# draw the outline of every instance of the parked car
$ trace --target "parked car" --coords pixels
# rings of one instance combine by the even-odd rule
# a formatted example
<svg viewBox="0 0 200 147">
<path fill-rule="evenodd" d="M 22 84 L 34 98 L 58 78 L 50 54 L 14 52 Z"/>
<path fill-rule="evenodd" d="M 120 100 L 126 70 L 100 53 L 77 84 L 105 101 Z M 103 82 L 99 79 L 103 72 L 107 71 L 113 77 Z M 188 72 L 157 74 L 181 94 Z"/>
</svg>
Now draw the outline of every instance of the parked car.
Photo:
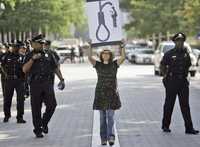
<svg viewBox="0 0 200 147">
<path fill-rule="evenodd" d="M 199 57 L 197 59 L 197 66 L 200 67 L 200 54 Z"/>
<path fill-rule="evenodd" d="M 61 46 L 57 48 L 56 49 L 57 54 L 61 57 L 59 58 L 70 58 L 71 54 L 71 47 L 69 46 Z"/>
<path fill-rule="evenodd" d="M 128 61 L 135 64 L 153 64 L 154 56 L 154 50 L 151 48 L 136 48 L 135 50 L 129 53 L 128 57 Z"/>
<path fill-rule="evenodd" d="M 170 41 L 166 42 L 161 42 L 158 47 L 156 51 L 155 50 L 154 65 L 154 71 L 155 75 L 161 75 L 160 64 L 163 57 L 166 52 L 174 48 L 175 46 L 174 42 Z M 197 69 L 197 59 L 194 54 L 189 44 L 187 43 L 186 43 L 183 45 L 187 48 L 190 55 L 191 60 L 192 64 L 192 65 L 189 70 L 191 76 L 194 77 L 196 75 Z"/>
<path fill-rule="evenodd" d="M 196 57 L 197 59 L 200 55 L 200 49 L 192 48 L 192 50 L 194 54 Z"/>
<path fill-rule="evenodd" d="M 128 58 L 129 53 L 133 52 L 135 49 L 141 47 L 139 45 L 129 44 L 128 44 L 124 47 L 126 48 L 125 53 L 126 51 L 126 58 Z"/>
<path fill-rule="evenodd" d="M 199 68 L 200 64 L 200 49 L 193 48 L 192 50 L 197 59 L 197 65 Z"/>
</svg>

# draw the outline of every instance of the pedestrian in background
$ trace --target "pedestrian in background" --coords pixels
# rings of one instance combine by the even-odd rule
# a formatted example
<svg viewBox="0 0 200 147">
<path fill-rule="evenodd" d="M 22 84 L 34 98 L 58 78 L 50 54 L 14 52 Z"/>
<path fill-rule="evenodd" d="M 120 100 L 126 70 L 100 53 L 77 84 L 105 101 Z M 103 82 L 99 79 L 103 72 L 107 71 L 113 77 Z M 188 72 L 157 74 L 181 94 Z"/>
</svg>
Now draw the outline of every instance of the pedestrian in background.
<svg viewBox="0 0 200 147">
<path fill-rule="evenodd" d="M 71 49 L 70 57 L 71 63 L 76 63 L 75 58 L 75 48 L 76 47 L 72 46 Z"/>
<path fill-rule="evenodd" d="M 124 62 L 125 58 L 125 53 L 124 44 L 122 44 L 121 47 L 121 56 L 118 60 L 114 60 L 114 56 L 112 52 L 110 50 L 105 48 L 100 54 L 100 61 L 97 61 L 92 55 L 92 49 L 90 45 L 89 60 L 96 70 L 98 77 L 98 81 L 96 87 L 95 93 L 95 97 L 93 107 L 94 110 L 99 110 L 100 114 L 100 130 L 101 144 L 106 146 L 108 141 L 110 145 L 114 145 L 115 140 L 114 123 L 114 117 L 115 111 L 121 108 L 121 103 L 118 91 L 117 84 L 117 71 L 120 65 Z"/>
<path fill-rule="evenodd" d="M 161 62 L 161 66 L 162 72 L 164 76 L 163 81 L 166 91 L 166 95 L 164 107 L 163 119 L 162 124 L 162 128 L 164 132 L 171 132 L 170 128 L 171 118 L 176 99 L 177 94 L 178 96 L 181 110 L 185 124 L 185 133 L 188 134 L 194 134 L 194 135 L 199 133 L 199 131 L 194 129 L 191 117 L 189 102 L 189 82 L 187 78 L 188 77 L 189 69 L 191 65 L 191 61 L 189 53 L 187 49 L 184 45 L 186 38 L 185 34 L 181 33 L 178 33 L 173 36 L 172 40 L 175 44 L 175 48 L 165 53 L 165 54 Z"/>
<path fill-rule="evenodd" d="M 82 46 L 80 45 L 78 46 L 79 50 L 79 63 L 84 63 L 84 51 Z"/>
<path fill-rule="evenodd" d="M 27 45 L 25 41 L 23 44 L 22 42 L 22 47 L 20 48 L 18 52 L 20 56 L 21 59 L 22 57 L 23 63 L 24 63 L 26 55 L 27 55 L 27 52 L 29 52 L 28 47 L 25 45 Z M 30 94 L 30 92 L 28 91 L 30 91 L 28 82 L 28 78 L 25 74 L 24 85 L 24 98 L 28 98 Z"/>
</svg>

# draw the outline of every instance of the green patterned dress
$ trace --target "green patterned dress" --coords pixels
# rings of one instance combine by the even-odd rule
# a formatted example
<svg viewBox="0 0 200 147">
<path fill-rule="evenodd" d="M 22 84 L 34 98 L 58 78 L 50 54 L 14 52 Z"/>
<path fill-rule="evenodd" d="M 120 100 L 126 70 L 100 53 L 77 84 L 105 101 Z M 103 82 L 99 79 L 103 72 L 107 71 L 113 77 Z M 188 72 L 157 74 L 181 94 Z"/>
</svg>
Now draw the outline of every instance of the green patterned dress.
<svg viewBox="0 0 200 147">
<path fill-rule="evenodd" d="M 93 67 L 96 69 L 98 77 L 98 81 L 96 87 L 95 93 L 95 97 L 93 107 L 94 110 L 110 110 L 108 109 L 115 110 L 120 109 L 121 105 L 121 103 L 117 87 L 117 71 L 119 67 L 116 60 L 108 64 L 104 64 L 101 62 L 99 62 L 97 61 L 95 66 Z"/>
</svg>

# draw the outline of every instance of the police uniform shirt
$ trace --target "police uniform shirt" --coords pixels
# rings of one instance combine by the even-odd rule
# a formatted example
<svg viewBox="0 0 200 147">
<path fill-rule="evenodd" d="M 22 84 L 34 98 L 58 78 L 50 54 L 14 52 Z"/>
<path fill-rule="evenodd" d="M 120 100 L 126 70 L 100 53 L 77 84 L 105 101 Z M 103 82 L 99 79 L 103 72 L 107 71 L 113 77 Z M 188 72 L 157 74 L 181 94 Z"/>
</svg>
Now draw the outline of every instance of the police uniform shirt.
<svg viewBox="0 0 200 147">
<path fill-rule="evenodd" d="M 39 76 L 43 78 L 47 78 L 48 76 L 52 76 L 54 74 L 55 70 L 57 67 L 57 65 L 53 58 L 51 53 L 48 51 L 42 51 L 40 52 L 41 54 L 41 58 L 34 61 L 34 62 L 30 70 L 29 74 L 31 74 L 33 76 Z M 35 53 L 34 49 L 33 51 L 32 51 L 26 55 L 25 62 L 26 63 L 30 60 Z"/>
<path fill-rule="evenodd" d="M 52 53 L 58 63 L 60 60 L 60 58 L 56 51 L 50 49 L 49 51 Z"/>
<path fill-rule="evenodd" d="M 3 69 L 2 64 L 2 60 L 1 60 L 2 58 L 5 54 L 6 53 L 0 52 L 0 62 L 1 62 L 0 67 L 0 73 L 3 74 L 3 70 L 2 67 Z"/>
<path fill-rule="evenodd" d="M 188 49 L 185 49 L 181 51 L 175 50 L 177 49 L 173 49 L 169 51 L 165 53 L 165 54 L 161 62 L 161 65 L 164 66 L 168 66 L 168 71 L 167 75 L 174 76 L 182 76 L 186 77 L 188 76 L 188 72 L 191 65 L 191 61 L 190 56 L 187 50 Z"/>
<path fill-rule="evenodd" d="M 17 53 L 14 53 L 8 52 L 1 55 L 0 60 L 2 66 L 8 78 L 15 79 L 20 78 L 24 78 L 24 74 L 22 70 L 22 67 L 24 62 L 24 58 Z"/>
</svg>

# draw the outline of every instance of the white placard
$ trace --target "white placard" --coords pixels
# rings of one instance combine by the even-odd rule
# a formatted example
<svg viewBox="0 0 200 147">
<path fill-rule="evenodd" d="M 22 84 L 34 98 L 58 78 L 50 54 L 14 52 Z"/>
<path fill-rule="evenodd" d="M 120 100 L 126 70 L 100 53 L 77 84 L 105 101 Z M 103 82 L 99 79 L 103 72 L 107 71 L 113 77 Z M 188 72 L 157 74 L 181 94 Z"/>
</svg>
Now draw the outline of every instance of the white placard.
<svg viewBox="0 0 200 147">
<path fill-rule="evenodd" d="M 122 30 L 121 17 L 121 13 L 119 7 L 119 1 L 117 0 L 87 0 L 86 8 L 88 19 L 89 29 L 90 39 L 92 40 L 92 44 L 100 44 L 98 45 L 105 44 L 103 45 L 108 44 L 114 42 L 121 41 L 122 39 Z"/>
</svg>

